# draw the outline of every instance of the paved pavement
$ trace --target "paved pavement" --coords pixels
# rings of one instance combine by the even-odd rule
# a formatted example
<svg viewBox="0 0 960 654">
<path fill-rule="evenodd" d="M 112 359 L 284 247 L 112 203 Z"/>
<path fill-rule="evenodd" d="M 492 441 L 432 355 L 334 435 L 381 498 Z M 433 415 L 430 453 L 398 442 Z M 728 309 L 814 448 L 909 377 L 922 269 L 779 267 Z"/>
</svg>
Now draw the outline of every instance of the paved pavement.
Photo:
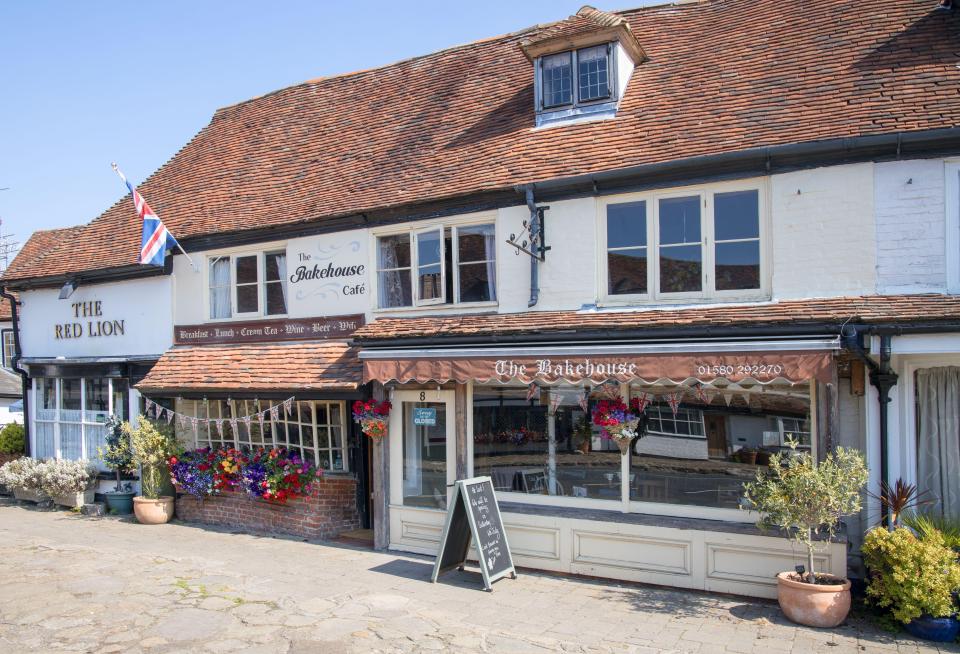
<svg viewBox="0 0 960 654">
<path fill-rule="evenodd" d="M 775 604 L 738 598 L 568 578 L 522 571 L 519 579 L 498 581 L 493 593 L 482 592 L 478 572 L 445 575 L 441 584 L 430 585 L 431 558 L 373 552 L 353 547 L 256 536 L 181 524 L 144 526 L 115 518 L 94 519 L 59 511 L 43 511 L 0 501 L 0 652 L 172 652 L 325 653 L 441 651 L 452 652 L 692 652 L 707 653 L 828 652 L 960 652 L 955 644 L 944 648 L 884 633 L 861 619 L 829 632 L 794 626 L 781 617 Z"/>
</svg>

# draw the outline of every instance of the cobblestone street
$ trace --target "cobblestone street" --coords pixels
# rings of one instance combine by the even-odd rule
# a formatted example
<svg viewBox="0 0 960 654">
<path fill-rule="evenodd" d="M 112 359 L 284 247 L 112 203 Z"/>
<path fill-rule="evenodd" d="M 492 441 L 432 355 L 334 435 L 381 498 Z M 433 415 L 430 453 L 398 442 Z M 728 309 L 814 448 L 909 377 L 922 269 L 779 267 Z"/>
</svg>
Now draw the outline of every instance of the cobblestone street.
<svg viewBox="0 0 960 654">
<path fill-rule="evenodd" d="M 178 523 L 153 528 L 114 518 L 90 519 L 66 512 L 37 510 L 7 502 L 0 506 L 0 540 L 3 584 L 0 593 L 0 651 L 6 653 L 64 651 L 91 652 L 216 652 L 313 653 L 447 651 L 452 652 L 831 652 L 960 652 L 958 646 L 936 647 L 904 637 L 894 637 L 857 618 L 837 630 L 823 631 L 793 626 L 781 617 L 775 603 L 553 576 L 522 571 L 518 579 L 498 581 L 493 593 L 482 592 L 478 573 L 447 574 L 440 585 L 429 584 L 432 559 L 375 552 L 349 546 L 309 543 L 199 528 Z"/>
</svg>

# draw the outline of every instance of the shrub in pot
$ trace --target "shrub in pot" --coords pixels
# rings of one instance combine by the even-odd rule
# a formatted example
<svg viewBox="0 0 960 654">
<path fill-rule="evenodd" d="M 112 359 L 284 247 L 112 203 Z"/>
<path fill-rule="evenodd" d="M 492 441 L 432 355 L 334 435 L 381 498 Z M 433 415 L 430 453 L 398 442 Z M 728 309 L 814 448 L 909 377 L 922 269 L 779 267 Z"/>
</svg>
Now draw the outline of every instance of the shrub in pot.
<svg viewBox="0 0 960 654">
<path fill-rule="evenodd" d="M 97 470 L 89 461 L 81 460 L 49 459 L 39 463 L 37 470 L 41 492 L 46 496 L 52 498 L 55 503 L 66 506 L 74 507 L 93 502 L 94 498 L 93 486 L 97 475 Z"/>
<path fill-rule="evenodd" d="M 129 432 L 124 430 L 124 424 L 115 416 L 110 416 L 105 425 L 106 434 L 104 447 L 98 448 L 98 452 L 101 459 L 108 468 L 115 471 L 117 478 L 116 485 L 113 491 L 104 494 L 109 512 L 117 514 L 127 515 L 133 512 L 133 501 L 134 493 L 128 483 L 125 487 L 122 481 L 122 473 L 135 471 L 132 455 Z"/>
<path fill-rule="evenodd" d="M 144 524 L 162 524 L 167 522 L 173 517 L 174 505 L 174 496 L 160 494 L 166 482 L 170 477 L 166 462 L 178 451 L 177 442 L 170 434 L 160 430 L 148 420 L 142 418 L 135 430 L 128 422 L 122 426 L 130 441 L 133 463 L 141 469 L 141 495 L 134 498 L 134 512 L 138 521 Z"/>
<path fill-rule="evenodd" d="M 876 528 L 867 533 L 862 549 L 865 564 L 870 573 L 866 596 L 877 606 L 890 609 L 894 618 L 905 625 L 908 631 L 919 637 L 950 642 L 956 639 L 960 629 L 956 616 L 956 592 L 960 587 L 960 564 L 954 551 L 946 546 L 943 536 L 936 530 L 929 531 L 920 539 L 910 530 L 902 527 L 889 531 L 884 528 Z"/>
<path fill-rule="evenodd" d="M 25 434 L 24 427 L 18 423 L 11 423 L 0 429 L 0 463 L 4 463 L 24 455 L 25 451 Z"/>
<path fill-rule="evenodd" d="M 42 462 L 36 459 L 25 457 L 21 457 L 0 466 L 0 484 L 11 490 L 17 499 L 34 501 L 38 502 L 47 499 L 42 493 L 41 486 L 40 466 Z"/>
<path fill-rule="evenodd" d="M 788 571 L 777 574 L 779 604 L 785 615 L 793 622 L 816 627 L 835 627 L 844 621 L 850 609 L 850 581 L 815 572 L 814 554 L 816 550 L 829 544 L 836 532 L 843 516 L 855 514 L 860 510 L 862 492 L 869 476 L 862 454 L 853 450 L 838 448 L 817 465 L 808 452 L 797 452 L 795 443 L 790 443 L 790 455 L 772 454 L 769 469 L 759 472 L 755 481 L 745 485 L 744 497 L 748 505 L 761 512 L 760 528 L 779 528 L 791 539 L 803 545 L 807 552 L 807 564 L 803 573 Z"/>
</svg>

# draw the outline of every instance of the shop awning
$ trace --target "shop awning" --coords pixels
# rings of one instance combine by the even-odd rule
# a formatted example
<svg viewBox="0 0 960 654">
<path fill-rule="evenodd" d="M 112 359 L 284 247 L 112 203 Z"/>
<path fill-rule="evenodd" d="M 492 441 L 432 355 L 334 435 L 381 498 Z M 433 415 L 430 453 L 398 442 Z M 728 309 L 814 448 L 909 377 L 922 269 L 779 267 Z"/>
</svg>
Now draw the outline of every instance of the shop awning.
<svg viewBox="0 0 960 654">
<path fill-rule="evenodd" d="M 839 339 L 822 339 L 767 341 L 745 341 L 557 347 L 481 349 L 459 348 L 364 350 L 359 354 L 363 363 L 364 381 L 439 383 L 455 381 L 543 383 L 602 383 L 606 381 L 656 383 L 681 383 L 691 380 L 710 382 L 720 379 L 736 382 L 749 381 L 764 384 L 776 381 L 798 383 L 814 380 L 829 382 L 832 377 L 833 356 L 840 348 Z"/>
<path fill-rule="evenodd" d="M 143 393 L 155 395 L 163 393 L 177 394 L 203 392 L 243 392 L 247 393 L 323 391 L 340 392 L 355 391 L 361 383 L 362 372 L 356 349 L 343 341 L 325 341 L 275 344 L 254 344 L 230 346 L 199 346 L 175 347 L 165 352 L 146 376 L 136 387 Z"/>
</svg>

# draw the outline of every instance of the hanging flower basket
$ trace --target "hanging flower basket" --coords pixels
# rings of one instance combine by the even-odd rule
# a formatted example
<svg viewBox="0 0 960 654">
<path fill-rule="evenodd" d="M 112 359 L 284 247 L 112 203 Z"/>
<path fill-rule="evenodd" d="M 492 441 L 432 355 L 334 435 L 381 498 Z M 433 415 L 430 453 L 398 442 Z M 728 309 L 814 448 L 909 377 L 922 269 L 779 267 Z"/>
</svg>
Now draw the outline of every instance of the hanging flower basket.
<svg viewBox="0 0 960 654">
<path fill-rule="evenodd" d="M 592 421 L 594 425 L 601 427 L 601 434 L 603 438 L 614 440 L 622 455 L 626 455 L 633 440 L 641 435 L 639 429 L 640 417 L 645 407 L 641 407 L 637 399 L 631 400 L 629 407 L 618 397 L 597 402 L 592 411 Z"/>
<path fill-rule="evenodd" d="M 387 435 L 388 427 L 388 418 L 392 404 L 388 401 L 377 402 L 373 399 L 365 401 L 355 401 L 352 407 L 353 419 L 360 424 L 362 432 L 373 440 L 378 441 Z"/>
</svg>

